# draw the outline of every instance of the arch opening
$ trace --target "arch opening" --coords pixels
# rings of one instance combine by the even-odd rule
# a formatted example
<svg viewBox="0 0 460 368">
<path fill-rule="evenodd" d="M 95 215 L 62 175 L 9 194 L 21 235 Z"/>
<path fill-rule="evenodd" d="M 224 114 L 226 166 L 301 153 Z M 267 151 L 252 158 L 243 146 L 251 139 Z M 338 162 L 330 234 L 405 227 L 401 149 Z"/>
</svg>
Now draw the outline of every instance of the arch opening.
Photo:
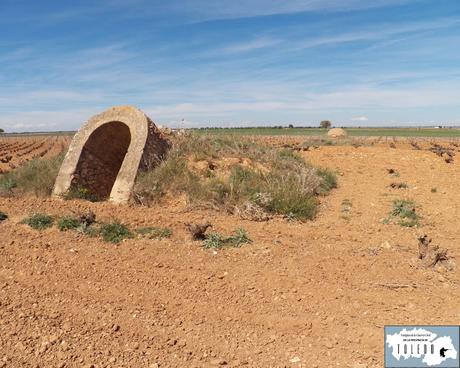
<svg viewBox="0 0 460 368">
<path fill-rule="evenodd" d="M 105 200 L 109 197 L 131 142 L 131 135 L 129 127 L 124 123 L 117 121 L 113 121 L 102 125 L 93 131 L 87 140 L 84 145 L 73 176 L 71 184 L 71 190 L 83 190 L 94 199 L 101 200 Z"/>
</svg>

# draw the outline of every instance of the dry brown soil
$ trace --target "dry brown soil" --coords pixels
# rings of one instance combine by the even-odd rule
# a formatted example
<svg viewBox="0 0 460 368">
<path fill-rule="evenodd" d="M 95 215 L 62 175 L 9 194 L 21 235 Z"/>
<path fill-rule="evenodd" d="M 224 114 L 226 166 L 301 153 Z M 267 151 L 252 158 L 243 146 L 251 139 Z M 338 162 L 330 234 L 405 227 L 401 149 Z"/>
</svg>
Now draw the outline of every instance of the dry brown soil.
<svg viewBox="0 0 460 368">
<path fill-rule="evenodd" d="M 460 252 L 460 228 L 457 221 L 460 216 L 460 158 L 449 164 L 431 152 L 401 145 L 395 149 L 383 144 L 371 146 L 326 146 L 301 153 L 312 163 L 336 169 L 339 173 L 339 188 L 323 199 L 317 220 L 305 223 L 291 222 L 278 218 L 259 224 L 214 211 L 187 209 L 180 200 L 151 208 L 120 206 L 102 203 L 29 198 L 0 198 L 0 209 L 8 213 L 11 219 L 0 223 L 0 367 L 206 367 L 219 366 L 241 367 L 383 367 L 383 327 L 387 324 L 459 324 L 459 271 L 443 267 L 425 268 L 417 258 L 417 234 L 428 234 L 436 244 L 449 249 L 450 255 L 458 259 Z M 174 236 L 165 240 L 130 239 L 117 246 L 73 232 L 61 233 L 55 228 L 39 232 L 19 223 L 27 214 L 38 211 L 61 215 L 92 209 L 101 220 L 119 219 L 132 227 L 151 225 L 171 227 Z M 214 230 L 228 234 L 237 227 L 245 227 L 254 243 L 237 249 L 205 250 L 189 238 L 183 223 L 207 221 L 214 223 Z M 381 223 L 390 210 L 392 199 L 413 199 L 422 218 L 420 229 Z M 409 189 L 390 189 L 389 184 L 394 181 L 406 182 Z M 389 167 L 398 170 L 401 176 L 395 179 L 386 172 Z M 344 200 L 351 203 L 344 212 Z"/>
<path fill-rule="evenodd" d="M 0 174 L 8 172 L 24 164 L 34 158 L 51 157 L 67 149 L 70 142 L 71 137 L 66 135 L 61 136 L 38 136 L 16 137 L 0 137 Z"/>
</svg>

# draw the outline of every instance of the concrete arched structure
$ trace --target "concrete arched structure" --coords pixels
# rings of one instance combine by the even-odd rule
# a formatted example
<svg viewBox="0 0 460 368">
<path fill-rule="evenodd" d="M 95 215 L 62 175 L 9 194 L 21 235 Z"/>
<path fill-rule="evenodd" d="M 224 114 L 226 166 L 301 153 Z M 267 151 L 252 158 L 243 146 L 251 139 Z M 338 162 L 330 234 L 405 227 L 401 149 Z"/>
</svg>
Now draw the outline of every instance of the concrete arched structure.
<svg viewBox="0 0 460 368">
<path fill-rule="evenodd" d="M 169 145 L 152 121 L 140 110 L 131 106 L 117 106 L 91 118 L 75 135 L 68 150 L 55 183 L 53 196 L 61 196 L 65 194 L 73 187 L 84 188 L 94 195 L 100 198 L 108 198 L 114 202 L 120 203 L 129 201 L 138 170 L 144 171 L 152 168 L 162 160 L 168 150 Z"/>
</svg>

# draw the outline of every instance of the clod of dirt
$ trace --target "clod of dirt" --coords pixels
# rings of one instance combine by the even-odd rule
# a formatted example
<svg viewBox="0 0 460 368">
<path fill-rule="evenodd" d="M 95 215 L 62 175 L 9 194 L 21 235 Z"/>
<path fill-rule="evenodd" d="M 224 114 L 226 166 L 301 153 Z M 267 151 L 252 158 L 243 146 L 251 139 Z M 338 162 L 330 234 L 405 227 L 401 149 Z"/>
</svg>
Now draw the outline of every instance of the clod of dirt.
<svg viewBox="0 0 460 368">
<path fill-rule="evenodd" d="M 81 215 L 79 219 L 80 223 L 88 227 L 89 226 L 93 224 L 96 220 L 96 215 L 93 211 L 89 210 L 88 213 Z"/>
<path fill-rule="evenodd" d="M 207 222 L 203 224 L 194 224 L 186 223 L 185 226 L 192 236 L 193 241 L 194 240 L 203 240 L 207 237 L 206 236 L 205 234 L 208 228 L 212 227 L 212 223 Z"/>
<path fill-rule="evenodd" d="M 389 147 L 395 149 L 396 147 L 397 146 L 393 143 L 391 143 L 390 142 Z"/>
<path fill-rule="evenodd" d="M 396 183 L 394 182 L 390 184 L 390 187 L 394 189 L 404 189 L 408 187 L 406 183 Z"/>
<path fill-rule="evenodd" d="M 10 155 L 8 155 L 0 159 L 1 162 L 4 163 L 9 163 L 12 159 L 13 157 Z"/>
<path fill-rule="evenodd" d="M 431 245 L 432 241 L 433 240 L 426 235 L 418 237 L 419 257 L 423 262 L 426 267 L 435 267 L 437 264 L 445 262 L 450 260 L 450 257 L 448 255 L 448 249 L 444 248 L 440 248 L 439 246 L 435 245 Z"/>
<path fill-rule="evenodd" d="M 0 211 L 0 222 L 4 221 L 4 220 L 8 219 L 8 215 L 5 213 Z"/>
<path fill-rule="evenodd" d="M 400 176 L 400 172 L 399 174 L 398 170 L 392 168 L 388 168 L 390 169 L 387 169 L 388 174 L 393 177 L 398 177 Z"/>
</svg>

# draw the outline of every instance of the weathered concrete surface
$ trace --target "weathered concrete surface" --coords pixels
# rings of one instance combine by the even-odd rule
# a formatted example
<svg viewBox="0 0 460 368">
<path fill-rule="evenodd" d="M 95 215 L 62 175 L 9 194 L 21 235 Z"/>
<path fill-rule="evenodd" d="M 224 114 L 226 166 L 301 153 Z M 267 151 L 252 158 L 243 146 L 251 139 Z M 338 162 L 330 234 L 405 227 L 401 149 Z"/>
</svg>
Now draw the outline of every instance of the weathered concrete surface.
<svg viewBox="0 0 460 368">
<path fill-rule="evenodd" d="M 63 195 L 73 188 L 84 188 L 91 194 L 103 199 L 107 198 L 111 201 L 118 203 L 127 202 L 130 198 L 135 179 L 139 170 L 146 171 L 157 165 L 163 159 L 170 145 L 151 120 L 140 110 L 131 106 L 117 106 L 91 118 L 74 136 L 62 165 L 55 184 L 53 195 L 58 197 Z"/>
</svg>

